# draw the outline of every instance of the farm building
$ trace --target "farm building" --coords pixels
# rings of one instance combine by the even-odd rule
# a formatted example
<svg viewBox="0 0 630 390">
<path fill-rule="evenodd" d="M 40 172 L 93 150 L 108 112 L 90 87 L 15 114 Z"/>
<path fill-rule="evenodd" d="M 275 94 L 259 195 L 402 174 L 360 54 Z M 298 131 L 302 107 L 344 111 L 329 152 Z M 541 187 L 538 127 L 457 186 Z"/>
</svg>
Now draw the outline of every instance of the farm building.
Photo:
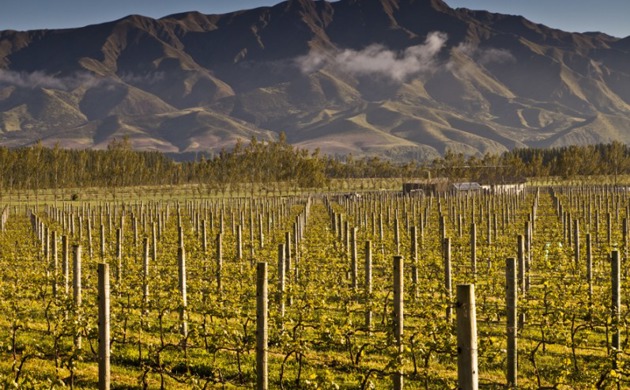
<svg viewBox="0 0 630 390">
<path fill-rule="evenodd" d="M 453 183 L 451 187 L 454 192 L 478 192 L 483 190 L 483 188 L 479 183 L 473 182 L 463 182 L 461 183 Z"/>
<path fill-rule="evenodd" d="M 448 179 L 432 179 L 423 181 L 403 183 L 403 187 L 402 189 L 404 195 L 415 194 L 432 195 L 436 195 L 440 193 L 444 193 L 448 191 L 449 185 Z"/>
<path fill-rule="evenodd" d="M 526 180 L 523 178 L 514 178 L 506 180 L 505 179 L 499 182 L 484 182 L 482 186 L 485 190 L 491 193 L 496 194 L 519 194 L 525 190 L 525 186 Z"/>
<path fill-rule="evenodd" d="M 523 192 L 525 188 L 525 182 L 520 182 L 522 183 L 500 184 L 490 185 L 490 191 L 495 194 L 519 194 Z"/>
</svg>

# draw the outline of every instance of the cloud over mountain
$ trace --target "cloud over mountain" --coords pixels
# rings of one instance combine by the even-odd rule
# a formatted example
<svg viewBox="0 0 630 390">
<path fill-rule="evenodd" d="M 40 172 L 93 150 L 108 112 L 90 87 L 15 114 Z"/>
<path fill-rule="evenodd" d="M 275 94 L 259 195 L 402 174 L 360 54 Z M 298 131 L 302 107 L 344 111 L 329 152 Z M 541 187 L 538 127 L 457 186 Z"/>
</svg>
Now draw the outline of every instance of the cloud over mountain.
<svg viewBox="0 0 630 390">
<path fill-rule="evenodd" d="M 330 66 L 345 72 L 360 76 L 369 76 L 384 77 L 400 83 L 405 82 L 411 77 L 420 73 L 434 71 L 436 66 L 436 56 L 445 46 L 447 39 L 447 34 L 440 32 L 431 32 L 423 44 L 412 46 L 398 52 L 391 50 L 380 44 L 372 44 L 361 50 L 346 49 L 332 54 L 325 54 L 314 51 L 305 56 L 300 57 L 296 60 L 304 73 L 311 73 L 324 67 Z"/>
<path fill-rule="evenodd" d="M 109 78 L 99 77 L 84 71 L 77 72 L 70 76 L 56 76 L 48 74 L 42 71 L 26 72 L 19 72 L 8 70 L 4 70 L 0 69 L 0 86 L 12 86 L 29 89 L 37 89 L 41 88 L 54 89 L 66 91 L 72 90 L 79 87 L 87 88 L 91 88 L 109 81 Z"/>
</svg>

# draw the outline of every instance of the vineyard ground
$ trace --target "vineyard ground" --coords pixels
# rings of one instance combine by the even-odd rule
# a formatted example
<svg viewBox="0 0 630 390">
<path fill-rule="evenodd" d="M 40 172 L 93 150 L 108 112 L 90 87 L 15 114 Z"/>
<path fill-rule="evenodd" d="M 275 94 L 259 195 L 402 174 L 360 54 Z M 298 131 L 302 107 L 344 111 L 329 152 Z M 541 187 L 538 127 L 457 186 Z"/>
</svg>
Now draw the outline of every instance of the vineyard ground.
<svg viewBox="0 0 630 390">
<path fill-rule="evenodd" d="M 505 258 L 518 256 L 517 236 L 530 234 L 529 288 L 519 290 L 518 311 L 524 317 L 518 332 L 519 387 L 526 389 L 558 388 L 564 389 L 623 388 L 630 386 L 629 358 L 624 351 L 628 342 L 627 223 L 630 195 L 586 180 L 578 186 L 529 187 L 524 194 L 458 194 L 440 198 L 402 197 L 388 190 L 399 188 L 404 178 L 379 181 L 342 181 L 331 183 L 330 193 L 286 189 L 269 192 L 243 187 L 221 194 L 200 186 L 147 188 L 50 190 L 2 193 L 0 210 L 6 218 L 0 231 L 0 383 L 23 388 L 96 388 L 98 382 L 97 263 L 108 262 L 112 270 L 112 388 L 252 388 L 256 381 L 256 262 L 266 261 L 269 267 L 269 388 L 331 389 L 390 388 L 393 374 L 401 369 L 405 374 L 405 389 L 443 389 L 457 387 L 456 302 L 452 297 L 458 284 L 476 284 L 480 388 L 505 389 L 506 351 Z M 404 318 L 403 353 L 397 351 L 392 330 L 392 260 L 397 254 L 404 257 Z M 615 249 L 622 255 L 620 318 L 611 315 L 611 285 L 610 254 Z M 76 245 L 82 247 L 82 303 L 75 302 L 72 263 Z M 443 234 L 451 240 L 452 290 L 445 287 Z M 187 298 L 184 317 L 177 249 L 185 248 Z M 372 252 L 372 292 L 366 292 L 365 242 L 370 241 Z M 586 233 L 592 238 L 592 294 L 587 277 Z M 476 225 L 476 272 L 472 272 L 470 227 Z M 281 294 L 279 283 L 279 256 L 287 268 L 285 291 Z M 353 282 L 353 246 L 349 232 L 356 229 L 356 288 Z M 291 262 L 278 249 L 289 237 Z M 411 226 L 421 231 L 414 256 Z M 613 332 L 620 331 L 620 350 L 614 350 Z M 361 198 L 334 194 L 367 191 Z M 68 289 L 63 270 L 65 256 L 68 260 Z M 63 236 L 68 240 L 68 251 L 63 251 Z M 368 328 L 365 318 L 369 310 L 372 320 Z M 574 222 L 579 224 L 576 247 Z M 525 229 L 527 221 L 534 222 L 530 232 Z M 182 335 L 183 317 L 189 329 Z"/>
</svg>

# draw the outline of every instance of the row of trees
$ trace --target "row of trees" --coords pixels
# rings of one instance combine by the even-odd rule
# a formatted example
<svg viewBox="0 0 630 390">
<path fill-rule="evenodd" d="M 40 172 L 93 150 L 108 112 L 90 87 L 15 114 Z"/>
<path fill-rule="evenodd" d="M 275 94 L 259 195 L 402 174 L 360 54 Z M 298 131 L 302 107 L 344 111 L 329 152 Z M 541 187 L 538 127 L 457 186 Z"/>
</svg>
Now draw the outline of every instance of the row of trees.
<svg viewBox="0 0 630 390">
<path fill-rule="evenodd" d="M 141 184 L 167 184 L 175 178 L 179 170 L 174 161 L 157 152 L 136 152 L 132 151 L 127 140 L 111 142 L 107 150 L 70 150 L 57 147 L 50 149 L 38 144 L 32 147 L 11 149 L 0 147 L 0 186 L 5 189 L 28 189 L 101 186 L 116 187 Z"/>
<path fill-rule="evenodd" d="M 12 149 L 0 146 L 0 189 L 29 189 L 83 187 L 119 187 L 141 185 L 172 185 L 205 183 L 221 188 L 240 183 L 290 182 L 299 187 L 319 187 L 326 183 L 324 160 L 318 153 L 296 148 L 287 143 L 282 135 L 278 141 L 265 143 L 252 139 L 248 146 L 238 142 L 232 151 L 223 150 L 214 157 L 179 163 L 159 152 L 141 152 L 132 150 L 129 139 L 115 140 L 104 150 L 70 150 L 58 148 L 46 148 L 39 144 L 32 147 Z"/>
<path fill-rule="evenodd" d="M 516 178 L 536 178 L 559 177 L 566 179 L 586 176 L 601 175 L 616 176 L 630 173 L 630 147 L 617 141 L 609 144 L 603 144 L 542 149 L 531 148 L 517 149 L 500 154 L 487 154 L 483 156 L 467 156 L 446 150 L 443 157 L 429 161 L 414 161 L 397 164 L 393 162 L 374 157 L 355 159 L 350 156 L 340 160 L 326 159 L 326 173 L 329 178 L 418 177 L 424 178 L 443 177 L 488 182 L 510 181 Z"/>
<path fill-rule="evenodd" d="M 524 176 L 534 177 L 559 176 L 565 178 L 572 178 L 578 176 L 601 175 L 615 175 L 626 174 L 630 172 L 630 148 L 626 145 L 616 141 L 609 144 L 602 144 L 582 146 L 571 146 L 549 149 L 516 149 L 503 155 L 508 163 L 512 164 L 514 168 L 522 172 Z"/>
<path fill-rule="evenodd" d="M 281 134 L 279 140 L 274 142 L 260 142 L 253 137 L 248 145 L 238 142 L 232 151 L 222 150 L 218 155 L 208 159 L 204 157 L 196 161 L 187 162 L 182 164 L 182 168 L 185 173 L 187 182 L 195 183 L 214 183 L 220 187 L 240 183 L 255 183 L 290 182 L 299 187 L 320 187 L 324 185 L 326 180 L 324 165 L 324 160 L 317 151 L 311 153 L 307 150 L 296 148 L 287 143 L 285 135 Z"/>
<path fill-rule="evenodd" d="M 32 147 L 11 149 L 0 146 L 0 189 L 28 189 L 82 187 L 116 187 L 142 185 L 206 184 L 221 189 L 237 184 L 252 183 L 288 182 L 297 187 L 323 187 L 330 178 L 419 178 L 442 177 L 492 182 L 508 181 L 515 178 L 552 177 L 573 178 L 577 176 L 604 175 L 616 176 L 630 173 L 630 148 L 626 145 L 618 143 L 545 149 L 518 149 L 498 155 L 468 156 L 447 151 L 443 157 L 430 161 L 414 161 L 398 163 L 376 157 L 354 158 L 350 155 L 343 158 L 335 158 L 293 147 L 282 134 L 276 142 L 261 142 L 253 138 L 249 144 L 238 143 L 231 151 L 224 150 L 213 156 L 179 163 L 158 152 L 133 152 L 128 139 L 116 140 L 105 150 L 69 150 L 58 148 L 46 148 L 38 144 Z"/>
</svg>

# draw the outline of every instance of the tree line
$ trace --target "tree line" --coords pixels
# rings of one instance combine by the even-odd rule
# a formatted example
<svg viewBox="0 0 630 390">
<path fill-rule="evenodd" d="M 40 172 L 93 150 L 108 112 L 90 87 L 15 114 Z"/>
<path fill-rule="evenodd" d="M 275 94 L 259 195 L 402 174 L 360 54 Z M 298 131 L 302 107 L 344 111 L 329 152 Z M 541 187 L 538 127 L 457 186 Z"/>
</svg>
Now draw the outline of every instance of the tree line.
<svg viewBox="0 0 630 390">
<path fill-rule="evenodd" d="M 446 150 L 442 157 L 429 161 L 396 162 L 376 157 L 356 158 L 352 156 L 336 157 L 322 155 L 317 149 L 313 152 L 290 145 L 282 133 L 277 141 L 264 142 L 253 139 L 247 144 L 239 141 L 232 150 L 224 150 L 214 155 L 204 155 L 192 161 L 178 162 L 159 152 L 133 151 L 128 139 L 113 140 L 106 150 L 79 150 L 44 147 L 39 143 L 31 147 L 15 148 L 0 147 L 0 186 L 2 190 L 83 187 L 117 187 L 145 185 L 207 184 L 219 190 L 241 183 L 288 183 L 294 187 L 314 188 L 325 186 L 329 179 L 372 178 L 424 178 L 447 177 L 451 179 L 498 182 L 524 178 L 559 177 L 569 179 L 581 176 L 602 175 L 616 176 L 630 173 L 630 147 L 618 142 L 607 144 L 540 149 L 517 149 L 500 154 L 487 154 L 483 156 L 467 156 Z"/>
<path fill-rule="evenodd" d="M 231 151 L 224 150 L 211 157 L 203 155 L 193 161 L 178 162 L 159 152 L 134 151 L 128 139 L 113 140 L 105 150 L 47 148 L 38 143 L 31 147 L 14 148 L 0 147 L 0 190 L 42 189 L 47 188 L 151 186 L 157 185 L 208 184 L 219 190 L 236 184 L 249 183 L 288 182 L 298 187 L 320 187 L 326 182 L 324 160 L 317 152 L 296 148 L 287 143 L 283 134 L 276 142 L 259 142 L 254 137 L 248 145 L 239 141 Z"/>
<path fill-rule="evenodd" d="M 524 148 L 516 149 L 499 154 L 486 154 L 482 156 L 470 156 L 446 150 L 443 156 L 429 161 L 413 161 L 402 163 L 396 163 L 374 157 L 355 159 L 350 156 L 336 160 L 328 158 L 326 162 L 327 176 L 333 178 L 351 177 L 358 178 L 381 177 L 404 177 L 429 178 L 444 177 L 454 179 L 496 183 L 531 178 L 545 178 L 556 177 L 564 179 L 598 175 L 615 177 L 630 173 L 630 147 L 617 141 L 607 144 L 603 144 L 549 148 Z"/>
</svg>

